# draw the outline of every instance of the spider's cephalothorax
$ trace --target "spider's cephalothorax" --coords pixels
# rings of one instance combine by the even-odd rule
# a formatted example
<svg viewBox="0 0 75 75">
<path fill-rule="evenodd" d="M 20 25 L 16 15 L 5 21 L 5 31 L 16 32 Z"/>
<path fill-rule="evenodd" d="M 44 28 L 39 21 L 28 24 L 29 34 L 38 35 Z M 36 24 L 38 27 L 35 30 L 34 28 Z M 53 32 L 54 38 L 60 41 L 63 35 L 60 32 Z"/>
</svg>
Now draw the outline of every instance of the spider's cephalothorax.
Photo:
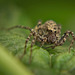
<svg viewBox="0 0 75 75">
<path fill-rule="evenodd" d="M 69 49 L 69 53 L 70 52 L 70 48 L 71 48 L 75 40 L 75 36 L 74 36 L 73 32 L 69 31 L 66 31 L 62 37 L 60 37 L 61 31 L 61 25 L 57 24 L 55 24 L 57 23 L 51 20 L 48 20 L 50 21 L 46 21 L 43 25 L 40 20 L 34 29 L 28 28 L 30 27 L 20 26 L 16 26 L 9 28 L 9 30 L 15 28 L 21 28 L 30 30 L 30 34 L 26 40 L 25 43 L 24 54 L 23 55 L 27 54 L 26 53 L 26 50 L 27 44 L 29 40 L 31 37 L 32 36 L 33 36 L 33 40 L 31 42 L 30 57 L 29 63 L 30 61 L 31 63 L 32 49 L 32 48 L 36 41 L 39 42 L 40 42 L 40 46 L 44 45 L 45 44 L 49 44 L 50 46 L 46 48 L 51 48 L 49 47 L 54 48 L 57 46 L 60 46 L 61 45 L 65 42 L 67 37 L 70 35 L 72 35 L 73 39 L 71 42 Z M 51 44 L 52 44 L 52 45 L 51 46 Z"/>
</svg>

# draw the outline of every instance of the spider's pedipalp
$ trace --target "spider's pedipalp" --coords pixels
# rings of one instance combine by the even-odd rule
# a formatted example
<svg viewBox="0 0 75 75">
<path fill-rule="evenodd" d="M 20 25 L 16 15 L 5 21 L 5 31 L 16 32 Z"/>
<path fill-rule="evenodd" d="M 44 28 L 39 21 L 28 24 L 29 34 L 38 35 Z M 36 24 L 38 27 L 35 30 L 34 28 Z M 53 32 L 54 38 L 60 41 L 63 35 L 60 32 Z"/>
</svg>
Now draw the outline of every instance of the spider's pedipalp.
<svg viewBox="0 0 75 75">
<path fill-rule="evenodd" d="M 44 44 L 45 43 L 47 42 L 47 39 L 48 38 L 44 37 L 40 39 L 42 39 L 40 46 L 41 48 Z"/>
</svg>

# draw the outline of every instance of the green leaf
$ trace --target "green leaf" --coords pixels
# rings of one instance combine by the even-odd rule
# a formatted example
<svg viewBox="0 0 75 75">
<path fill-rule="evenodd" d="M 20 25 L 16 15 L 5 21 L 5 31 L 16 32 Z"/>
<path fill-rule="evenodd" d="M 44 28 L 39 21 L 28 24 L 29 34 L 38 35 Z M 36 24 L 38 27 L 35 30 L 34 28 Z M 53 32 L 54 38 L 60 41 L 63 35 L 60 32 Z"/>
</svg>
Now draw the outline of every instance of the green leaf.
<svg viewBox="0 0 75 75">
<path fill-rule="evenodd" d="M 23 58 L 21 58 L 21 62 L 25 65 L 32 71 L 33 71 L 33 73 L 37 75 L 42 75 L 40 74 L 47 75 L 45 74 L 50 75 L 50 74 L 53 75 L 59 75 L 57 74 L 64 75 L 73 75 L 75 66 L 74 62 L 75 64 L 75 53 L 74 49 L 71 49 L 71 51 L 69 54 L 68 49 L 69 45 L 68 47 L 63 46 L 61 47 L 57 47 L 54 49 L 44 49 L 40 47 L 39 47 L 36 45 L 33 46 L 32 57 L 32 61 L 30 65 L 29 63 L 30 51 L 31 45 L 31 41 L 29 41 L 27 45 L 27 51 Z M 22 56 L 24 49 L 25 42 L 26 38 L 22 32 L 18 33 L 13 30 L 9 31 L 2 31 L 2 33 L 0 32 L 1 33 L 0 36 L 1 36 L 0 39 L 1 44 L 5 47 L 6 47 L 8 52 L 13 55 L 17 58 L 20 59 L 21 55 Z"/>
<path fill-rule="evenodd" d="M 7 50 L 5 49 L 4 48 L 0 46 L 0 75 L 34 75 L 28 70 L 27 69 L 27 68 L 22 65 L 19 61 L 20 60 L 16 59 L 4 50 Z"/>
</svg>

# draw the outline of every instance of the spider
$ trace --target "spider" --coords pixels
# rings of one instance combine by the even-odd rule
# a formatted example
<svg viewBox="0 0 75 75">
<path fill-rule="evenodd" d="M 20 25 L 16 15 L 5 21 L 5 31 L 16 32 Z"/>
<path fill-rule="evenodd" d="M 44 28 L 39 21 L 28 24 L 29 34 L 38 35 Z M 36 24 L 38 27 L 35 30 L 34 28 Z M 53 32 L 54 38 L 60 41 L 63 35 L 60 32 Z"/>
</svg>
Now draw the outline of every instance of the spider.
<svg viewBox="0 0 75 75">
<path fill-rule="evenodd" d="M 26 54 L 26 50 L 27 44 L 31 37 L 32 35 L 33 37 L 33 38 L 31 42 L 30 54 L 29 63 L 31 63 L 32 55 L 32 48 L 36 41 L 40 43 L 40 46 L 43 46 L 45 44 L 51 45 L 50 46 L 46 48 L 52 48 L 53 50 L 56 46 L 60 46 L 63 45 L 67 38 L 67 36 L 68 38 L 70 34 L 73 38 L 73 41 L 72 39 L 70 46 L 69 47 L 69 51 L 70 53 L 70 48 L 71 48 L 75 40 L 75 37 L 73 32 L 68 30 L 68 31 L 65 32 L 63 36 L 60 36 L 61 32 L 61 25 L 57 24 L 55 24 L 57 23 L 52 20 L 47 20 L 49 21 L 46 21 L 43 25 L 41 21 L 38 21 L 38 22 L 34 29 L 32 29 L 29 27 L 22 26 L 18 25 L 10 28 L 7 30 L 10 30 L 16 28 L 20 28 L 27 29 L 31 32 L 30 33 L 28 37 L 25 41 L 25 44 L 23 56 Z"/>
</svg>

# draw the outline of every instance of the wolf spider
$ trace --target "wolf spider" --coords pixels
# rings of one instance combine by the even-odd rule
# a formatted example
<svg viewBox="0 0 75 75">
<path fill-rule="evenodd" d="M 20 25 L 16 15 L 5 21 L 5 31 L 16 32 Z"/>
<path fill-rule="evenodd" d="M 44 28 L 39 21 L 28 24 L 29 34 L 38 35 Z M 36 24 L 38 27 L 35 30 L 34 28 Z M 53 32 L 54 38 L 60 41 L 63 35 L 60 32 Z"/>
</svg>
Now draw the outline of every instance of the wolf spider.
<svg viewBox="0 0 75 75">
<path fill-rule="evenodd" d="M 49 48 L 55 48 L 57 46 L 62 46 L 60 45 L 64 44 L 65 40 L 66 42 L 67 36 L 68 38 L 70 34 L 73 38 L 73 41 L 72 39 L 70 46 L 69 47 L 69 51 L 70 53 L 70 48 L 71 48 L 75 40 L 75 36 L 74 36 L 73 32 L 68 30 L 69 31 L 66 31 L 62 37 L 60 37 L 61 31 L 61 25 L 57 24 L 55 24 L 57 23 L 52 20 L 48 20 L 50 21 L 46 21 L 43 25 L 41 21 L 39 21 L 34 29 L 32 29 L 29 27 L 22 26 L 18 25 L 10 28 L 7 30 L 10 30 L 16 28 L 21 28 L 30 30 L 30 34 L 26 40 L 25 39 L 25 44 L 23 56 L 26 54 L 26 50 L 27 44 L 31 37 L 32 36 L 33 36 L 33 40 L 31 41 L 31 45 L 30 54 L 29 63 L 31 63 L 32 53 L 32 48 L 36 41 L 39 42 L 40 42 L 40 46 L 44 46 L 42 45 L 46 44 L 53 45 L 48 47 L 47 48 L 51 47 Z"/>
</svg>

